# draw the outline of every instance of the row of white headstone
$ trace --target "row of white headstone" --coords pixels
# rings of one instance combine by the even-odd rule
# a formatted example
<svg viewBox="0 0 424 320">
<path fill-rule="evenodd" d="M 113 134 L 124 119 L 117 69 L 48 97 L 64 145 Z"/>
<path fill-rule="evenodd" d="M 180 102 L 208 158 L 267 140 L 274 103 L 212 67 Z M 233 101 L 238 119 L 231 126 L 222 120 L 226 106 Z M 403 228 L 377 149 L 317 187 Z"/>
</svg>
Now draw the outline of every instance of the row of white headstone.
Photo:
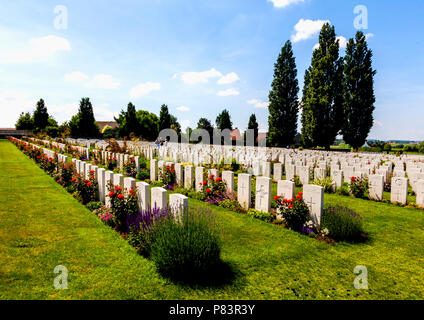
<svg viewBox="0 0 424 320">
<path fill-rule="evenodd" d="M 179 194 L 169 194 L 169 204 L 168 201 L 168 194 L 166 189 L 160 187 L 150 188 L 149 184 L 144 182 L 138 182 L 133 178 L 128 177 L 124 178 L 123 174 L 116 174 L 111 171 L 107 171 L 103 168 L 100 168 L 87 162 L 73 158 L 72 162 L 75 166 L 77 173 L 81 175 L 84 179 L 89 179 L 91 170 L 92 172 L 93 170 L 95 179 L 98 184 L 98 191 L 99 201 L 105 203 L 105 205 L 110 206 L 110 198 L 108 197 L 109 185 L 121 187 L 125 194 L 127 195 L 132 188 L 136 189 L 139 208 L 142 212 L 149 210 L 151 208 L 163 209 L 168 208 L 172 211 L 174 215 L 180 214 L 184 211 L 188 209 L 189 204 L 188 199 L 186 196 Z M 45 154 L 52 158 L 56 155 L 59 163 L 68 163 L 68 156 L 61 154 L 45 148 L 42 148 L 34 144 L 30 144 L 35 148 L 42 149 Z"/>
</svg>

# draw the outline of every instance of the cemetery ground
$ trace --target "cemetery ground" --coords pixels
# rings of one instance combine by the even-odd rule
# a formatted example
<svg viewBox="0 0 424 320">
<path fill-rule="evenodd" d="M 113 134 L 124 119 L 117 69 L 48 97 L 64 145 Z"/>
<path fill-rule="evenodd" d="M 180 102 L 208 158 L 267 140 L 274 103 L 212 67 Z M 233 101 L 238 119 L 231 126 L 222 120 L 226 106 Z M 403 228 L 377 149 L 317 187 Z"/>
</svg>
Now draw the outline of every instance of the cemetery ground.
<svg viewBox="0 0 424 320">
<path fill-rule="evenodd" d="M 215 275 L 211 275 L 212 283 L 194 286 L 182 283 L 175 283 L 161 277 L 156 271 L 153 263 L 141 255 L 113 230 L 104 224 L 8 141 L 0 141 L 0 299 L 277 299 L 422 299 L 424 292 L 423 278 L 424 274 L 424 231 L 422 210 L 403 208 L 387 204 L 335 195 L 325 194 L 325 204 L 347 206 L 362 216 L 368 240 L 357 244 L 344 242 L 328 244 L 280 227 L 260 221 L 238 213 L 190 199 L 190 206 L 205 206 L 212 209 L 222 229 L 222 259 L 227 266 Z M 64 265 L 69 269 L 68 290 L 56 290 L 52 283 L 57 274 L 53 272 L 56 265 Z M 356 265 L 365 265 L 368 270 L 368 290 L 355 290 L 353 283 L 356 276 L 353 272 Z"/>
</svg>

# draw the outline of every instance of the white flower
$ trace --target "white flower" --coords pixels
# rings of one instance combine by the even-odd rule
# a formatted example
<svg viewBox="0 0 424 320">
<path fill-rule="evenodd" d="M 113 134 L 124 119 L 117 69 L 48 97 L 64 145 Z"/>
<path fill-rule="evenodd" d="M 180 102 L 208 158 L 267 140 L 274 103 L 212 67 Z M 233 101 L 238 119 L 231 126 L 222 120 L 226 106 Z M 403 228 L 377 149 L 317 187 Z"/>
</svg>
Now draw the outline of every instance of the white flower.
<svg viewBox="0 0 424 320">
<path fill-rule="evenodd" d="M 328 235 L 329 234 L 329 230 L 326 228 L 325 227 L 322 231 L 322 232 L 324 235 Z"/>
</svg>

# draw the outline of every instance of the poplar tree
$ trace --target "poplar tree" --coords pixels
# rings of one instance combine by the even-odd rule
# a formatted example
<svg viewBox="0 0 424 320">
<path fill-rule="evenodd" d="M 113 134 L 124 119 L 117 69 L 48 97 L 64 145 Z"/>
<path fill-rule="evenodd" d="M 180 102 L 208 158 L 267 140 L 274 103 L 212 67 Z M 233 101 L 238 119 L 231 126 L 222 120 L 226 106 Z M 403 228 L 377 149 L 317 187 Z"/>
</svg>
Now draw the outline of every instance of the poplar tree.
<svg viewBox="0 0 424 320">
<path fill-rule="evenodd" d="M 269 116 L 268 120 L 269 128 L 268 145 L 274 147 L 284 147 L 293 144 L 297 131 L 298 109 L 299 111 L 298 98 L 298 94 L 299 90 L 297 76 L 297 70 L 295 60 L 293 53 L 291 41 L 287 41 L 282 48 L 277 61 L 274 66 L 274 79 L 272 83 L 272 88 L 269 94 Z"/>
<path fill-rule="evenodd" d="M 344 141 L 352 147 L 356 151 L 364 144 L 369 133 L 373 125 L 373 116 L 375 99 L 374 92 L 374 76 L 376 72 L 372 67 L 372 50 L 368 49 L 366 38 L 362 31 L 357 31 L 355 39 L 350 39 L 347 46 L 344 62 L 343 99 L 344 97 L 343 108 L 344 118 L 342 132 Z"/>
<path fill-rule="evenodd" d="M 303 142 L 309 144 L 306 146 L 317 146 L 329 149 L 334 142 L 341 129 L 343 118 L 343 94 L 342 90 L 343 72 L 343 59 L 339 57 L 339 40 L 336 39 L 335 28 L 328 23 L 325 23 L 321 30 L 319 38 L 319 47 L 314 51 L 310 68 L 305 75 L 305 81 L 307 88 L 302 99 L 302 130 Z"/>
</svg>

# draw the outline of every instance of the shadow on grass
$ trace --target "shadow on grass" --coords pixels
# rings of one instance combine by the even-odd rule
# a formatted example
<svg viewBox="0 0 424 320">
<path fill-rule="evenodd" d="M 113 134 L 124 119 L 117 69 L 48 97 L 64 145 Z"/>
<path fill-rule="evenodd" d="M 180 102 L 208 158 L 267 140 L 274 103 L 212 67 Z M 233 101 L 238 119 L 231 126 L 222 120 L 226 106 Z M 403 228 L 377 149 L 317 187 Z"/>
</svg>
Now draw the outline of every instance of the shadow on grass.
<svg viewBox="0 0 424 320">
<path fill-rule="evenodd" d="M 221 260 L 218 264 L 210 267 L 209 270 L 203 273 L 187 274 L 183 277 L 168 277 L 164 275 L 163 276 L 173 282 L 174 284 L 182 286 L 187 286 L 193 288 L 222 288 L 228 286 L 235 285 L 235 283 L 243 284 L 242 280 L 244 277 L 242 273 L 234 264 L 226 262 Z"/>
</svg>

